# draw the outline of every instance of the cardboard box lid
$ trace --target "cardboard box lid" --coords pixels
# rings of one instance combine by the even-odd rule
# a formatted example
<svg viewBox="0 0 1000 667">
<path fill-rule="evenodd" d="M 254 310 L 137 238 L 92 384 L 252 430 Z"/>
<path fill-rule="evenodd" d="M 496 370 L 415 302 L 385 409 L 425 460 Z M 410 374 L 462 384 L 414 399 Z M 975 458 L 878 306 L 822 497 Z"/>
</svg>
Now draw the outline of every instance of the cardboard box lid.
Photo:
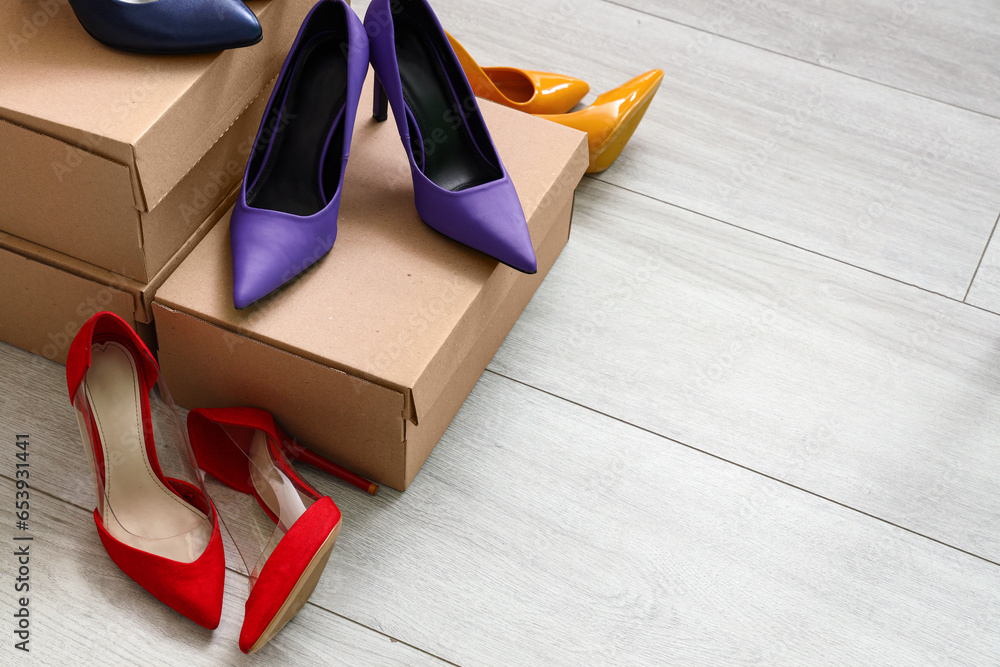
<svg viewBox="0 0 1000 667">
<path fill-rule="evenodd" d="M 212 227 L 232 205 L 239 189 L 234 187 L 227 195 L 222 203 L 209 213 L 187 241 L 149 282 L 141 282 L 124 276 L 4 232 L 0 231 L 0 249 L 10 251 L 25 259 L 39 262 L 59 269 L 74 276 L 110 287 L 117 293 L 125 294 L 131 297 L 135 322 L 148 323 L 152 321 L 152 302 L 155 293 L 169 275 L 204 237 Z"/>
<path fill-rule="evenodd" d="M 99 155 L 129 168 L 134 205 L 147 212 L 159 202 L 225 131 L 277 70 L 310 3 L 256 0 L 247 3 L 260 20 L 265 37 L 257 45 L 213 54 L 165 57 L 125 53 L 102 45 L 88 35 L 65 0 L 0 2 L 0 34 L 4 35 L 6 51 L 0 67 L 0 119 L 67 143 L 64 160 L 52 162 L 53 169 L 73 169 L 76 149 Z"/>
<path fill-rule="evenodd" d="M 205 155 L 151 211 L 141 212 L 134 208 L 128 167 L 94 156 L 63 177 L 57 188 L 51 164 L 65 158 L 66 144 L 0 120 L 0 146 L 18 148 L 0 151 L 0 228 L 10 234 L 144 283 L 151 280 L 195 231 L 207 215 L 242 178 L 243 169 L 275 79 L 271 80 Z M 94 187 L 94 181 L 119 183 L 117 191 Z"/>
<path fill-rule="evenodd" d="M 98 311 L 112 311 L 132 326 L 136 326 L 134 300 L 132 295 L 113 286 L 98 283 L 58 269 L 0 246 L 0 284 L 4 286 L 0 294 L 0 339 L 6 342 L 59 363 L 65 363 L 67 353 L 74 336 L 88 318 Z"/>
<path fill-rule="evenodd" d="M 514 270 L 437 233 L 420 220 L 413 206 L 411 175 L 394 122 L 377 124 L 362 112 L 354 133 L 334 248 L 326 257 L 274 295 L 241 312 L 233 308 L 228 213 L 158 290 L 155 301 L 266 343 L 401 392 L 406 400 L 404 416 L 416 423 L 421 412 L 429 409 L 463 360 L 465 351 L 476 341 L 515 282 Z M 586 137 L 583 133 L 487 102 L 480 102 L 492 136 L 517 188 L 536 247 L 558 216 L 549 208 L 561 207 L 582 176 L 588 164 Z M 361 102 L 364 110 L 372 92 L 370 76 Z"/>
</svg>

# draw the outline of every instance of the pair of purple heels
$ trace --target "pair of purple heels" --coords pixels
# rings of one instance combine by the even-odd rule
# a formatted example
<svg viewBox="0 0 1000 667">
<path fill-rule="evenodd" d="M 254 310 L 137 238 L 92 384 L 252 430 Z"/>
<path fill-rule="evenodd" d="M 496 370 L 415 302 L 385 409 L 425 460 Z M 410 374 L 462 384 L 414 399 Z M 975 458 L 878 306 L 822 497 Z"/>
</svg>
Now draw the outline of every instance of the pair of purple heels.
<svg viewBox="0 0 1000 667">
<path fill-rule="evenodd" d="M 417 213 L 430 227 L 459 242 L 483 252 L 520 271 L 535 273 L 536 259 L 524 214 L 514 187 L 496 151 L 468 81 L 442 27 L 426 0 L 372 0 L 363 23 L 343 0 L 320 0 L 307 16 L 286 59 L 270 99 L 248 163 L 240 195 L 232 215 L 231 230 L 235 306 L 243 309 L 281 287 L 327 253 L 334 244 L 344 175 L 360 96 L 370 61 L 375 71 L 374 117 L 384 122 L 390 103 L 410 165 Z"/>
</svg>

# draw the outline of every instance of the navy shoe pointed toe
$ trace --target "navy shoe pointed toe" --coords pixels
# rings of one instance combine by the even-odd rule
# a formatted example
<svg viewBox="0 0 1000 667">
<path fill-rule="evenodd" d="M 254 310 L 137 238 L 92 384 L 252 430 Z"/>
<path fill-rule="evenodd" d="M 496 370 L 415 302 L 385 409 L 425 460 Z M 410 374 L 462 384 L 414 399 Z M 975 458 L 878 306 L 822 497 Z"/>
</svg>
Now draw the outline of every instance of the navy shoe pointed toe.
<svg viewBox="0 0 1000 667">
<path fill-rule="evenodd" d="M 401 139 L 409 159 L 417 212 L 427 225 L 524 273 L 536 272 L 536 260 L 524 214 L 515 189 L 497 153 L 469 83 L 443 29 L 426 0 L 372 0 L 364 22 L 370 40 L 371 62 L 376 74 L 374 117 L 381 122 L 387 118 L 387 105 L 391 105 Z"/>
<path fill-rule="evenodd" d="M 142 2 L 122 0 L 69 0 L 78 20 L 90 35 L 105 45 L 122 50 L 150 54 L 183 54 L 206 53 L 252 45 L 260 41 L 262 37 L 261 27 L 252 11 L 240 0 L 147 0 Z"/>
<path fill-rule="evenodd" d="M 360 94 L 368 68 L 368 41 L 360 20 L 343 0 L 320 0 L 307 15 L 287 56 L 263 116 L 231 220 L 230 235 L 233 266 L 233 295 L 236 308 L 245 308 L 291 280 L 325 255 L 334 246 L 342 187 Z"/>
</svg>

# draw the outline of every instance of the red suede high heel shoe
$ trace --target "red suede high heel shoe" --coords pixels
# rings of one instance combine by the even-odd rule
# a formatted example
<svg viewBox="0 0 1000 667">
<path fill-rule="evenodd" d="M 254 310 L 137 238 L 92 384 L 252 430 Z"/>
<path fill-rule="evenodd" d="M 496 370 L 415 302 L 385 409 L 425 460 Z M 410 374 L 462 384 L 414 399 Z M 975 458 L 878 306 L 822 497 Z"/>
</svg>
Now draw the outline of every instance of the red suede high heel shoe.
<svg viewBox="0 0 1000 667">
<path fill-rule="evenodd" d="M 335 476 L 360 489 L 372 495 L 376 495 L 379 489 L 378 485 L 326 459 L 302 446 L 278 429 L 278 433 L 282 436 L 280 444 L 284 452 L 291 460 L 306 463 L 322 471 Z"/>
<path fill-rule="evenodd" d="M 217 514 L 195 468 L 194 459 L 178 412 L 160 378 L 158 366 L 147 347 L 126 322 L 110 312 L 95 314 L 74 337 L 67 358 L 67 379 L 70 398 L 75 407 L 97 491 L 98 504 L 93 515 L 99 535 L 108 554 L 121 570 L 161 601 L 206 628 L 213 629 L 219 625 L 223 600 L 225 561 Z"/>
<path fill-rule="evenodd" d="M 268 519 L 258 522 L 251 512 L 227 524 L 249 572 L 250 588 L 239 643 L 242 652 L 253 653 L 269 641 L 304 605 L 320 579 L 341 528 L 341 512 L 329 496 L 322 496 L 307 482 L 299 476 L 286 456 L 282 442 L 291 442 L 266 411 L 249 408 L 193 409 L 188 416 L 188 429 L 198 465 L 224 485 L 253 497 Z"/>
</svg>

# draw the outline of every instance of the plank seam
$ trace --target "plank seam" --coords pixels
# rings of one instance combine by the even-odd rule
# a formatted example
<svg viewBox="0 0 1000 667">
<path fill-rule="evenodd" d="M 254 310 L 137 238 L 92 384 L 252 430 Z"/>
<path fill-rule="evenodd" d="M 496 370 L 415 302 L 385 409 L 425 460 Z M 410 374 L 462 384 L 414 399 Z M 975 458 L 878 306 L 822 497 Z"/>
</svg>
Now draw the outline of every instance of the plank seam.
<svg viewBox="0 0 1000 667">
<path fill-rule="evenodd" d="M 307 604 L 339 618 L 359 626 L 388 639 L 393 642 L 401 644 L 435 659 L 443 663 L 457 667 L 462 667 L 461 665 L 436 655 L 427 650 L 383 632 L 354 619 L 331 610 L 308 599 Z M 38 487 L 32 487 L 32 491 L 64 505 L 80 510 L 86 516 L 90 516 L 93 511 Z M 226 570 L 231 573 L 246 579 L 246 574 L 227 565 Z M 1 478 L 16 484 L 16 479 L 5 473 L 0 473 Z"/>
<path fill-rule="evenodd" d="M 638 425 L 621 418 L 506 375 L 487 367 L 486 371 L 496 376 L 542 393 L 652 435 L 708 456 L 719 461 L 736 466 L 742 469 L 788 487 L 870 518 L 882 523 L 996 566 L 1000 567 L 1000 562 L 994 561 L 988 558 L 956 546 L 857 508 L 758 470 L 665 435 L 646 427 Z"/>
<path fill-rule="evenodd" d="M 728 41 L 791 60 L 872 84 L 956 109 L 994 120 L 1000 120 L 1000 117 L 953 103 L 911 91 L 886 83 L 841 70 L 752 43 L 740 40 L 720 33 L 714 32 L 692 25 L 610 0 L 603 0 L 607 4 L 702 33 L 714 36 Z"/>
<path fill-rule="evenodd" d="M 619 189 L 698 216 L 705 219 L 711 220 L 754 235 L 813 255 L 893 282 L 902 285 L 916 289 L 922 292 L 946 299 L 955 303 L 969 306 L 993 314 L 997 314 L 992 311 L 969 304 L 955 297 L 944 294 L 916 284 L 907 282 L 891 276 L 822 253 L 735 223 L 700 212 L 618 184 L 595 176 L 588 177 L 602 184 Z"/>
<path fill-rule="evenodd" d="M 962 300 L 963 303 L 966 303 L 982 263 L 996 230 L 997 224 L 1000 219 L 1000 214 L 998 214 L 982 252 L 971 279 L 968 287 Z M 988 310 L 985 312 L 993 312 Z"/>
</svg>

